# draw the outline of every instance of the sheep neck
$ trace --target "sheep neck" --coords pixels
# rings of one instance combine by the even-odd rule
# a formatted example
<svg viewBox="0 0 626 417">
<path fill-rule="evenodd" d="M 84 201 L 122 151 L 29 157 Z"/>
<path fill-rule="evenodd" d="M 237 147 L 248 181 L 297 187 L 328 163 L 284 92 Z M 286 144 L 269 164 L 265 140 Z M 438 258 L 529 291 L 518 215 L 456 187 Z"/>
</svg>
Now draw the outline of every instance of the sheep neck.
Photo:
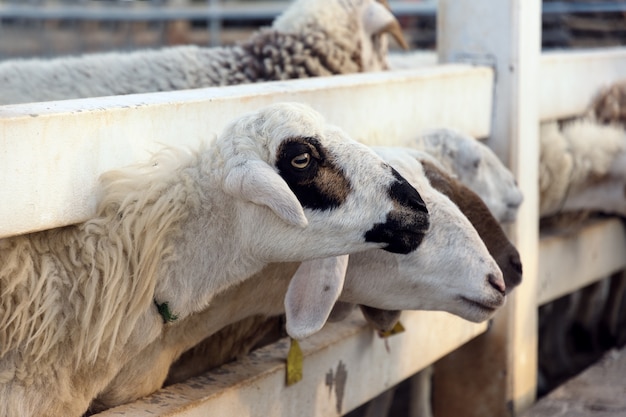
<svg viewBox="0 0 626 417">
<path fill-rule="evenodd" d="M 168 246 L 175 250 L 170 260 L 160 268 L 161 273 L 157 279 L 154 298 L 159 305 L 167 303 L 171 318 L 173 314 L 181 319 L 206 307 L 214 296 L 229 287 L 251 276 L 263 268 L 265 262 L 252 255 L 253 251 L 248 250 L 245 230 L 248 223 L 240 218 L 236 201 L 222 191 L 220 178 L 222 178 L 220 157 L 209 153 L 202 156 L 201 168 L 192 165 L 183 172 L 195 189 L 193 193 L 198 196 L 199 204 L 193 206 Z M 166 319 L 167 313 L 161 313 L 162 318 Z"/>
</svg>

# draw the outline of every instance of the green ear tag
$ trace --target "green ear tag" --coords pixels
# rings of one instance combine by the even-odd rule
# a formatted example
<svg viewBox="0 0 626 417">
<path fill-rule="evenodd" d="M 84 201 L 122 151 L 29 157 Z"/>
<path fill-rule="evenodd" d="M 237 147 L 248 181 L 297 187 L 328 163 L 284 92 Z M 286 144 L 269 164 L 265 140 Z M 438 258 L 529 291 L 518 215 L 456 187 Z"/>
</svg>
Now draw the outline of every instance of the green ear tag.
<svg viewBox="0 0 626 417">
<path fill-rule="evenodd" d="M 391 330 L 390 330 L 383 332 L 382 331 L 378 332 L 379 336 L 382 338 L 387 338 L 396 334 L 402 333 L 406 330 L 400 321 L 398 321 Z"/>
<path fill-rule="evenodd" d="M 167 302 L 160 304 L 155 300 L 154 301 L 154 302 L 157 307 L 159 314 L 162 316 L 164 323 L 167 323 L 175 321 L 178 319 L 178 316 L 173 314 L 170 310 Z"/>
<path fill-rule="evenodd" d="M 303 377 L 303 355 L 301 349 L 297 340 L 290 337 L 290 348 L 287 356 L 286 363 L 287 372 L 286 381 L 287 386 L 292 385 L 300 381 Z"/>
</svg>

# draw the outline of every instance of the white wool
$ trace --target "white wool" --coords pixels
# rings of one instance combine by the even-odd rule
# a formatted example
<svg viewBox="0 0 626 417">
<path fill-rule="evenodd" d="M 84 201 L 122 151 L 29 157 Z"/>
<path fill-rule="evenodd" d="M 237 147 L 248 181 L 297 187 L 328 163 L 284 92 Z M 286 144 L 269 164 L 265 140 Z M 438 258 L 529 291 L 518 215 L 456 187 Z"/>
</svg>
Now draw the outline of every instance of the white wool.
<svg viewBox="0 0 626 417">
<path fill-rule="evenodd" d="M 419 160 L 399 148 L 376 148 L 377 152 L 413 184 L 429 204 L 429 210 L 435 218 L 428 233 L 420 247 L 413 253 L 406 255 L 396 255 L 380 250 L 367 251 L 351 255 L 345 284 L 340 300 L 352 303 L 365 303 L 382 308 L 427 309 L 445 310 L 469 319 L 481 321 L 490 315 L 460 301 L 459 295 L 499 305 L 503 298 L 487 283 L 487 274 L 494 274 L 494 279 L 501 279 L 501 272 L 468 220 L 449 199 L 431 187 L 425 177 Z M 98 408 L 106 408 L 137 399 L 160 388 L 167 375 L 169 367 L 181 354 L 207 338 L 196 354 L 205 356 L 197 360 L 203 365 L 217 364 L 229 357 L 229 352 L 235 355 L 246 353 L 247 344 L 242 346 L 244 336 L 237 322 L 246 319 L 260 325 L 266 316 L 274 316 L 284 312 L 283 299 L 298 264 L 270 264 L 249 280 L 220 294 L 208 308 L 171 327 L 162 338 L 154 342 L 120 373 L 98 399 Z M 200 371 L 194 362 L 178 369 L 179 376 Z M 218 341 L 210 339 L 217 331 L 236 322 Z M 243 332 L 246 337 L 254 336 L 257 326 L 252 326 L 251 330 Z M 421 151 L 420 158 L 429 159 Z M 256 285 L 261 281 L 268 285 Z M 311 295 L 312 303 L 316 297 Z"/>
<path fill-rule="evenodd" d="M 152 50 L 100 53 L 50 59 L 19 59 L 0 62 L 0 105 L 33 102 L 178 90 L 268 81 L 382 70 L 387 68 L 387 25 L 368 25 L 371 16 L 365 13 L 377 0 L 294 0 L 270 28 L 263 28 L 244 41 L 232 46 L 208 48 L 192 46 L 178 46 Z M 396 24 L 396 20 L 386 8 L 381 8 L 377 11 Z M 366 33 L 366 25 L 369 30 L 375 33 Z"/>
<path fill-rule="evenodd" d="M 517 211 L 523 200 L 522 194 L 511 171 L 501 162 L 497 156 L 489 147 L 472 137 L 453 129 L 444 128 L 430 130 L 422 133 L 414 139 L 408 141 L 402 145 L 424 151 L 433 156 L 448 172 L 453 174 L 465 185 L 480 196 L 498 221 L 505 223 L 513 222 L 517 216 Z"/>
<path fill-rule="evenodd" d="M 565 124 L 560 128 L 557 122 L 542 123 L 540 129 L 540 215 L 543 217 L 559 213 L 587 210 L 626 215 L 626 196 L 624 192 L 626 185 L 626 132 L 619 126 L 602 125 L 590 120 L 580 119 Z"/>
<path fill-rule="evenodd" d="M 327 257 L 383 246 L 365 240 L 365 234 L 404 203 L 390 196 L 390 186 L 399 182 L 386 164 L 368 148 L 354 141 L 337 128 L 327 125 L 317 112 L 299 103 L 279 103 L 236 119 L 209 148 L 201 148 L 196 152 L 165 150 L 149 162 L 105 174 L 97 216 L 82 224 L 0 240 L 0 416 L 81 416 L 91 401 L 134 356 L 164 333 L 166 326 L 155 305 L 167 302 L 171 313 L 182 319 L 207 307 L 215 295 L 251 277 L 271 261 L 299 261 L 319 257 Z M 292 199 L 306 215 L 307 227 L 296 224 L 281 212 L 272 208 L 273 203 L 294 204 L 273 190 L 287 185 L 274 166 L 277 148 L 286 140 L 315 137 L 351 185 L 340 208 L 324 210 L 303 209 L 297 199 Z M 247 189 L 224 191 L 225 179 L 237 172 L 242 184 L 251 179 L 259 181 L 254 165 L 263 163 L 272 168 L 262 172 L 273 185 L 259 201 L 249 201 Z M 391 235 L 407 230 L 389 229 Z M 243 133 L 233 142 L 234 132 Z M 421 209 L 412 214 L 423 216 Z M 239 158 L 239 164 L 228 163 Z"/>
</svg>

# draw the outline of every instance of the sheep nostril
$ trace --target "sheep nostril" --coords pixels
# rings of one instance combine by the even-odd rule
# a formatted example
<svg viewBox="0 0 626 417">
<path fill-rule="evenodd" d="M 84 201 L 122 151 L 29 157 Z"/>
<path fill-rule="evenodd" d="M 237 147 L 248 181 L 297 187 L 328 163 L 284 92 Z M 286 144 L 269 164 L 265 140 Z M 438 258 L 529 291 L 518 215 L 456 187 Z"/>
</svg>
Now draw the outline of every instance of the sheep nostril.
<svg viewBox="0 0 626 417">
<path fill-rule="evenodd" d="M 504 282 L 502 279 L 498 279 L 495 275 L 491 273 L 487 275 L 487 279 L 490 285 L 495 289 L 502 294 L 506 294 L 506 287 Z"/>
<path fill-rule="evenodd" d="M 521 260 L 518 254 L 513 254 L 515 255 L 511 255 L 510 260 L 509 258 L 510 264 L 515 271 L 521 275 L 522 275 L 523 271 Z"/>
</svg>

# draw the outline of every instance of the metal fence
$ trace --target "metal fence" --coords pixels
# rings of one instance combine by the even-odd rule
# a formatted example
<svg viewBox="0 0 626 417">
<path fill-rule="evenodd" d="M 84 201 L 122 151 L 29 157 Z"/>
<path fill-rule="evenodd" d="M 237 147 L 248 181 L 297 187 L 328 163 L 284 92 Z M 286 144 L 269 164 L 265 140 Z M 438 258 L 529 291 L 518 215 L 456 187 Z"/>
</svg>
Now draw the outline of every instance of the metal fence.
<svg viewBox="0 0 626 417">
<path fill-rule="evenodd" d="M 111 50 L 124 50 L 180 44 L 193 44 L 214 46 L 233 43 L 238 40 L 244 39 L 261 26 L 269 24 L 286 6 L 289 0 L 256 1 L 246 0 L 0 0 L 0 59 L 34 56 L 49 56 Z M 581 2 L 571 1 L 545 1 L 543 5 L 543 47 L 565 47 L 626 45 L 626 1 L 593 1 Z M 410 46 L 421 49 L 434 49 L 436 45 L 436 22 L 437 0 L 390 0 L 391 8 L 401 22 Z"/>
</svg>

